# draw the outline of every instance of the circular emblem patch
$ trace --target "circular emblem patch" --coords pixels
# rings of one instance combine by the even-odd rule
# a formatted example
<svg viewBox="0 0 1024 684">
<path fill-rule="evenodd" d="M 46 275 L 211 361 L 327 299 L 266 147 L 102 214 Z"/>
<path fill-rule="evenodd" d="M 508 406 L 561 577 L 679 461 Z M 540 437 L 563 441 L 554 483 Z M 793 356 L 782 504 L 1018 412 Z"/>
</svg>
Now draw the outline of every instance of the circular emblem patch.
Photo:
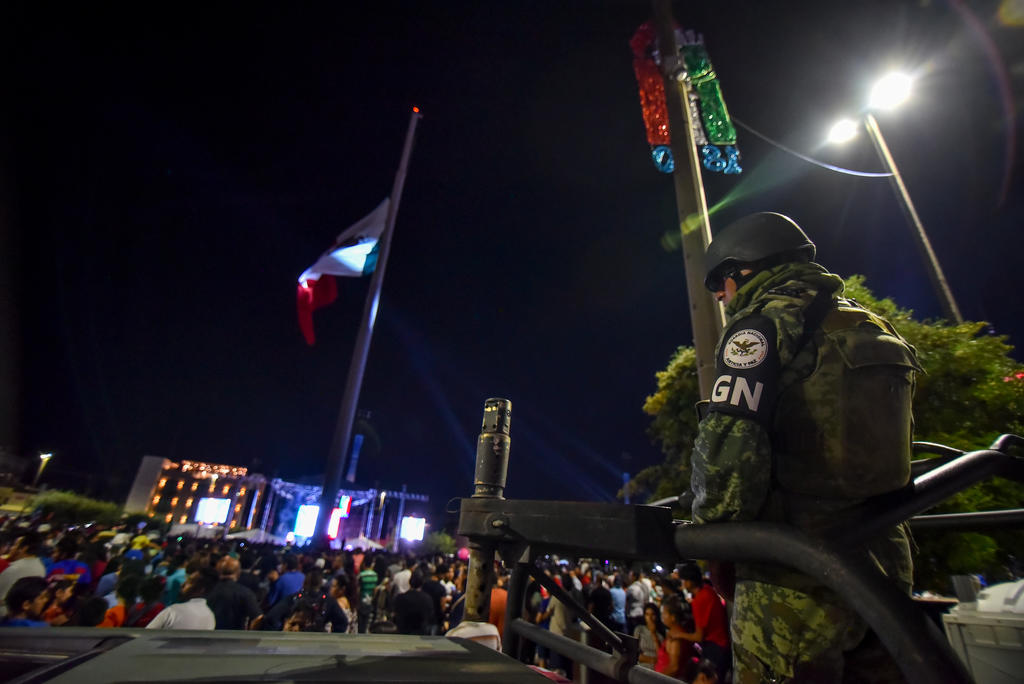
<svg viewBox="0 0 1024 684">
<path fill-rule="evenodd" d="M 768 347 L 766 337 L 759 331 L 752 329 L 744 329 L 735 333 L 726 341 L 723 353 L 724 364 L 737 369 L 749 369 L 757 366 L 765 359 Z"/>
</svg>

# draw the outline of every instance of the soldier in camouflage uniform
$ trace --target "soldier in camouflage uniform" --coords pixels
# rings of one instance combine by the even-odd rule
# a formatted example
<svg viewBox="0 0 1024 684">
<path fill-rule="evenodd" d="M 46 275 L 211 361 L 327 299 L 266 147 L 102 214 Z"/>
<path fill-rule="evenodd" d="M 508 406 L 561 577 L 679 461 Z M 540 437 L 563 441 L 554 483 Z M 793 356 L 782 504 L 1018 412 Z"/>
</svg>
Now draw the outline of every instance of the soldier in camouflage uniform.
<svg viewBox="0 0 1024 684">
<path fill-rule="evenodd" d="M 706 286 L 726 304 L 729 321 L 716 353 L 717 370 L 708 412 L 701 423 L 692 458 L 693 522 L 762 521 L 791 523 L 813 535 L 815 528 L 836 521 L 844 510 L 869 497 L 906 486 L 910 475 L 912 418 L 910 412 L 915 373 L 920 370 L 914 351 L 885 320 L 843 297 L 843 281 L 814 262 L 815 246 L 791 219 L 776 213 L 760 213 L 741 219 L 718 234 L 708 248 Z M 899 670 L 860 617 L 831 591 L 790 569 L 766 564 L 739 564 L 732 623 L 735 683 L 786 681 L 818 682 L 899 679 Z M 913 575 L 908 531 L 902 525 L 863 549 L 880 569 L 909 592 Z"/>
</svg>

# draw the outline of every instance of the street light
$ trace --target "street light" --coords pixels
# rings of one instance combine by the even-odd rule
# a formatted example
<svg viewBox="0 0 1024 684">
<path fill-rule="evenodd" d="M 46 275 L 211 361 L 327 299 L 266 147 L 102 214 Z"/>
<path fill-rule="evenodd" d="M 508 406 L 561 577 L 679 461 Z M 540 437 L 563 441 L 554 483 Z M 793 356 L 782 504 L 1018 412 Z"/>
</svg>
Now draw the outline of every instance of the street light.
<svg viewBox="0 0 1024 684">
<path fill-rule="evenodd" d="M 913 81 L 911 77 L 899 72 L 892 72 L 879 79 L 873 86 L 869 96 L 869 108 L 878 109 L 888 110 L 897 107 L 909 98 Z"/>
<path fill-rule="evenodd" d="M 905 214 L 912 228 L 912 233 L 924 261 L 931 282 L 946 318 L 956 323 L 962 323 L 963 319 L 925 230 L 900 173 L 890 152 L 871 109 L 891 109 L 906 101 L 910 94 L 912 80 L 908 75 L 893 72 L 878 81 L 872 89 L 869 99 L 869 108 L 864 115 L 864 124 L 880 157 L 891 175 L 891 180 Z M 856 136 L 857 124 L 849 119 L 844 119 L 833 126 L 829 133 L 829 142 L 839 143 L 848 141 Z"/>
<path fill-rule="evenodd" d="M 33 487 L 34 489 L 37 485 L 41 475 L 46 466 L 53 455 L 52 453 L 43 453 L 39 455 L 40 463 L 33 481 Z"/>
<path fill-rule="evenodd" d="M 857 135 L 859 124 L 853 120 L 844 118 L 834 124 L 830 130 L 827 138 L 829 143 L 840 144 L 850 141 Z"/>
</svg>

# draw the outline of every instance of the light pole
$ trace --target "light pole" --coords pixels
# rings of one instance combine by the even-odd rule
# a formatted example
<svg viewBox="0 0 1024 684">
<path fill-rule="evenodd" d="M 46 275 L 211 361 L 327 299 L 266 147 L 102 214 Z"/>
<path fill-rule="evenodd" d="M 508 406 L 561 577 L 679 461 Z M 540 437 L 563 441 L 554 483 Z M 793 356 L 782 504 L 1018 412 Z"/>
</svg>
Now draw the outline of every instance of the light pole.
<svg viewBox="0 0 1024 684">
<path fill-rule="evenodd" d="M 40 461 L 37 471 L 32 484 L 33 488 L 36 488 L 41 475 L 46 466 L 53 455 L 52 453 L 43 453 L 39 455 Z"/>
<path fill-rule="evenodd" d="M 932 285 L 946 318 L 956 323 L 962 323 L 963 319 L 941 267 L 928 238 L 924 227 L 871 109 L 891 109 L 905 101 L 909 95 L 911 82 L 908 76 L 895 73 L 888 75 L 876 83 L 870 95 L 869 107 L 864 116 L 864 124 L 881 159 L 891 174 L 891 180 L 905 214 L 911 226 L 913 236 L 923 259 Z M 856 135 L 857 123 L 845 118 L 834 125 L 829 134 L 829 141 L 839 143 L 848 141 Z"/>
</svg>

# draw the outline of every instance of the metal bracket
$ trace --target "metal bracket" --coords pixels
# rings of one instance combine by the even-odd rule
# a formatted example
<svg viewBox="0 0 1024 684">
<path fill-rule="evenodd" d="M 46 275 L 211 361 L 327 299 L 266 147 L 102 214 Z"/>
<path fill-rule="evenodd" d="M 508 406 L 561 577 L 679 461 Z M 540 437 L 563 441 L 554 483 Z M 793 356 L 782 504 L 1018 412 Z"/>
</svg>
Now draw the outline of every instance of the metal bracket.
<svg viewBox="0 0 1024 684">
<path fill-rule="evenodd" d="M 674 561 L 679 557 L 673 542 L 673 525 L 671 509 L 651 506 L 580 502 L 564 502 L 470 498 L 462 499 L 458 533 L 478 541 L 491 541 L 495 544 L 521 544 L 525 542 L 537 553 L 555 549 L 560 553 L 629 560 Z"/>
</svg>

